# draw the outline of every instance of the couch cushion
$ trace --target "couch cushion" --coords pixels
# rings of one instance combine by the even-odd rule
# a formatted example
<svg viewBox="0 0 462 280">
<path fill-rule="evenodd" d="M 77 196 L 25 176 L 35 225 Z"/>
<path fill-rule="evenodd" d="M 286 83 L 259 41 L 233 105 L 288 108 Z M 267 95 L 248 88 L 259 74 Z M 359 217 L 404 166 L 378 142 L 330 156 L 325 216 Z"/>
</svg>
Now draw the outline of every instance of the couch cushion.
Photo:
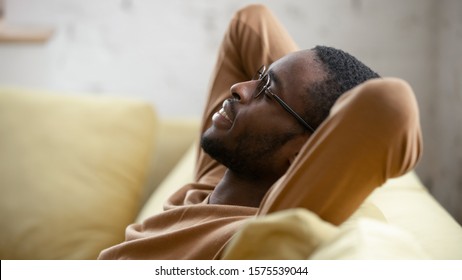
<svg viewBox="0 0 462 280">
<path fill-rule="evenodd" d="M 163 211 L 164 204 L 171 195 L 186 184 L 193 182 L 194 178 L 194 172 L 195 160 L 197 156 L 197 142 L 196 144 L 192 144 L 177 164 L 163 181 L 153 192 L 144 204 L 137 217 L 135 222 L 140 223 L 146 219 Z"/>
<path fill-rule="evenodd" d="M 160 185 L 164 185 L 164 181 L 169 174 L 171 174 L 173 169 L 175 169 L 178 163 L 185 155 L 193 142 L 197 141 L 199 134 L 199 127 L 200 123 L 199 119 L 188 117 L 190 118 L 174 118 L 170 117 L 159 119 L 156 129 L 156 150 L 152 158 L 151 169 L 149 172 L 148 183 L 144 191 L 142 203 L 144 203 L 150 198 L 152 194 Z M 193 178 L 194 160 L 191 165 L 190 176 L 187 177 L 187 183 L 191 182 Z M 175 185 L 176 190 L 185 184 Z"/>
<path fill-rule="evenodd" d="M 375 190 L 367 200 L 375 205 L 381 210 L 388 222 L 402 229 L 411 234 L 414 238 L 433 259 L 462 259 L 462 228 L 438 202 L 433 198 L 420 181 L 415 172 L 410 172 L 400 177 L 393 179 L 389 179 L 383 186 Z"/>
<path fill-rule="evenodd" d="M 251 220 L 236 234 L 228 245 L 223 256 L 224 259 L 307 259 L 319 247 L 329 243 L 335 237 L 343 234 L 342 229 L 355 228 L 359 221 L 366 219 L 372 220 L 386 224 L 386 220 L 380 210 L 371 203 L 366 201 L 358 208 L 352 216 L 339 227 L 333 225 L 324 221 L 311 211 L 304 209 L 290 209 L 277 212 Z"/>
<path fill-rule="evenodd" d="M 101 250 L 124 240 L 124 228 L 133 221 L 139 208 L 139 202 L 152 152 L 156 120 L 153 108 L 145 103 L 117 98 L 61 95 L 44 92 L 2 88 L 0 92 L 0 173 L 0 255 L 1 259 L 95 259 Z"/>
<path fill-rule="evenodd" d="M 384 221 L 380 215 L 376 216 L 377 210 L 369 203 L 368 206 L 358 212 L 346 222 L 337 227 L 322 220 L 315 214 L 305 209 L 291 209 L 277 212 L 251 220 L 236 234 L 228 245 L 223 255 L 223 259 L 336 259 L 426 259 L 431 258 L 413 238 L 412 235 L 401 229 Z"/>
<path fill-rule="evenodd" d="M 305 209 L 290 209 L 277 212 L 250 220 L 233 238 L 226 248 L 222 258 L 238 260 L 247 259 L 286 259 L 306 259 L 321 244 L 329 240 L 338 233 L 338 228 L 333 225 L 322 220 L 315 214 Z"/>
<path fill-rule="evenodd" d="M 342 224 L 339 228 L 339 233 L 332 239 L 318 246 L 310 256 L 311 260 L 330 260 L 334 259 L 339 260 L 343 259 L 354 260 L 391 260 L 414 259 L 429 259 L 430 257 L 423 249 L 410 233 L 396 226 L 373 219 L 365 218 L 361 218 L 350 224 Z"/>
</svg>

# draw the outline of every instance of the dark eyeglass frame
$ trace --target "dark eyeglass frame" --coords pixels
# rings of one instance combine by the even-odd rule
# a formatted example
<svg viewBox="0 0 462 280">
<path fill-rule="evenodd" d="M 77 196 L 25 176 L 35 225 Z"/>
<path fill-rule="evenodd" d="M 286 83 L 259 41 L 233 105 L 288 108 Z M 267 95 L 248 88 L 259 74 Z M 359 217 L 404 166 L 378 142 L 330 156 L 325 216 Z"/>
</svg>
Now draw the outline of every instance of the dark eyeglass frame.
<svg viewBox="0 0 462 280">
<path fill-rule="evenodd" d="M 298 122 L 304 126 L 304 128 L 305 128 L 313 133 L 315 131 L 313 127 L 312 127 L 299 115 L 286 103 L 277 95 L 270 90 L 271 77 L 266 73 L 266 66 L 262 65 L 257 72 L 253 77 L 252 80 L 258 80 L 260 81 L 267 76 L 267 81 L 264 86 L 260 89 L 260 86 L 257 87 L 258 92 L 254 95 L 254 98 L 258 98 L 263 92 L 276 100 L 283 108 L 284 109 L 294 117 L 296 118 Z"/>
</svg>

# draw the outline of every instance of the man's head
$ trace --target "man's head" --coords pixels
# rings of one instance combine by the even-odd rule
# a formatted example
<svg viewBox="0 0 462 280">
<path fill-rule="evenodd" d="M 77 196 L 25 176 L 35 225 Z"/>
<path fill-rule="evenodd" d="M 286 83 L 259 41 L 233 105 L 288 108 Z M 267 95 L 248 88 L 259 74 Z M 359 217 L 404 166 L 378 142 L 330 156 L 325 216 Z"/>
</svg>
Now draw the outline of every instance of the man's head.
<svg viewBox="0 0 462 280">
<path fill-rule="evenodd" d="M 232 97 L 224 102 L 222 109 L 213 116 L 213 124 L 203 135 L 201 144 L 206 152 L 233 171 L 249 178 L 260 180 L 264 179 L 275 180 L 283 174 L 311 134 L 289 111 L 292 110 L 313 128 L 317 128 L 327 116 L 335 101 L 341 94 L 368 79 L 379 76 L 356 59 L 342 51 L 331 48 L 319 46 L 310 50 L 305 50 L 289 54 L 273 63 L 260 80 L 251 80 L 233 85 L 230 89 Z M 277 97 L 291 109 L 289 110 L 279 101 Z"/>
<path fill-rule="evenodd" d="M 317 46 L 309 50 L 314 52 L 317 60 L 320 62 L 326 74 L 326 78 L 309 86 L 307 98 L 311 101 L 304 99 L 306 103 L 310 103 L 315 104 L 315 106 L 310 106 L 307 104 L 306 109 L 303 114 L 305 118 L 311 120 L 312 124 L 317 128 L 327 117 L 335 101 L 344 93 L 367 80 L 380 77 L 377 73 L 372 70 L 353 56 L 341 50 L 330 47 L 322 46 Z"/>
</svg>

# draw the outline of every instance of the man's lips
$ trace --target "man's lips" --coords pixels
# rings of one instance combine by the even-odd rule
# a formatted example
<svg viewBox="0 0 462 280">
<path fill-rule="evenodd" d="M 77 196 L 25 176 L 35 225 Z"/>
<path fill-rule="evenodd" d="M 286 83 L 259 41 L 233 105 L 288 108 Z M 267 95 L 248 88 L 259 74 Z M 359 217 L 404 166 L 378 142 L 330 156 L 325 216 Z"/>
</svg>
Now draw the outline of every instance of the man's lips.
<svg viewBox="0 0 462 280">
<path fill-rule="evenodd" d="M 222 108 L 218 111 L 218 115 L 219 114 L 229 121 L 231 124 L 232 122 L 232 120 L 231 119 L 226 112 L 224 108 Z"/>
<path fill-rule="evenodd" d="M 224 126 L 228 128 L 232 126 L 233 124 L 234 117 L 234 113 L 232 109 L 232 101 L 228 99 L 223 102 L 222 107 L 220 110 L 213 115 L 212 119 L 216 125 L 220 126 Z"/>
<path fill-rule="evenodd" d="M 226 99 L 223 103 L 221 108 L 218 113 L 219 113 L 232 123 L 234 122 L 234 118 L 235 116 L 233 108 L 233 102 L 235 102 L 235 101 L 230 99 Z"/>
</svg>

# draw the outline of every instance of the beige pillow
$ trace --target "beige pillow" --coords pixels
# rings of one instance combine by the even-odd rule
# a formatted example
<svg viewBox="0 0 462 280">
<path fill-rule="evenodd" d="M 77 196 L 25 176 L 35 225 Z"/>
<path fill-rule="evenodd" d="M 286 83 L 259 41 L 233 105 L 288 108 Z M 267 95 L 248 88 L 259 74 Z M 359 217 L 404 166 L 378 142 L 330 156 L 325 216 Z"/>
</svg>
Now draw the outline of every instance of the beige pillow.
<svg viewBox="0 0 462 280">
<path fill-rule="evenodd" d="M 319 247 L 334 248 L 336 246 L 330 246 L 333 240 L 343 240 L 346 236 L 351 239 L 351 237 L 358 224 L 363 225 L 363 220 L 371 220 L 386 224 L 386 220 L 380 209 L 376 207 L 372 202 L 365 201 L 351 217 L 339 227 L 337 227 L 320 219 L 317 215 L 306 209 L 291 209 L 278 212 L 262 217 L 259 217 L 251 220 L 236 234 L 226 248 L 223 255 L 223 259 L 308 259 Z M 317 256 L 320 257 L 330 257 L 334 258 L 339 257 L 327 249 Z M 364 225 L 358 229 L 364 231 Z M 344 234 L 346 230 L 350 234 Z"/>
<path fill-rule="evenodd" d="M 44 92 L 2 88 L 0 92 L 0 242 L 0 259 L 95 259 L 101 250 L 124 240 L 124 228 L 133 221 L 139 208 L 140 197 L 153 150 L 156 119 L 152 106 L 142 102 L 106 97 L 58 95 Z"/>
<path fill-rule="evenodd" d="M 340 226 L 340 231 L 333 239 L 318 246 L 310 257 L 313 260 L 329 260 L 334 259 L 338 260 L 342 259 L 353 260 L 391 260 L 414 259 L 429 259 L 429 256 L 411 234 L 404 230 L 395 226 L 375 220 L 367 218 L 361 218 L 351 223 Z"/>
<path fill-rule="evenodd" d="M 223 259 L 321 259 L 325 260 L 336 259 L 429 259 L 428 255 L 409 233 L 402 229 L 384 222 L 380 219 L 363 217 L 359 215 L 372 216 L 367 212 L 374 208 L 371 203 L 358 212 L 356 216 L 338 228 L 322 220 L 316 215 L 306 209 L 292 209 L 273 213 L 267 216 L 254 219 L 245 225 L 233 238 L 224 251 Z M 377 209 L 371 210 L 376 214 Z"/>
<path fill-rule="evenodd" d="M 226 248 L 222 257 L 224 259 L 244 260 L 245 259 L 291 259 L 295 260 L 300 259 L 307 259 L 317 246 L 333 238 L 337 233 L 338 229 L 333 225 L 321 220 L 316 214 L 304 209 L 291 209 L 273 213 L 266 216 L 255 218 L 245 225 L 233 238 Z"/>
</svg>

